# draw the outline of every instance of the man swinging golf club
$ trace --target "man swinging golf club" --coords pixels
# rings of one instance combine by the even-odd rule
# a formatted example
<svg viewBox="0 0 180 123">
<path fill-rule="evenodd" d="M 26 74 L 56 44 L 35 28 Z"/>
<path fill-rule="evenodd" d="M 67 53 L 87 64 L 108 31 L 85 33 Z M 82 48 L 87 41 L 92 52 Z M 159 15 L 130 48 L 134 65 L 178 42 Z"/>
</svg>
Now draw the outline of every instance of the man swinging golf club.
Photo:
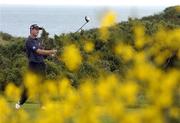
<svg viewBox="0 0 180 123">
<path fill-rule="evenodd" d="M 26 40 L 25 46 L 26 50 L 26 53 L 28 58 L 29 66 L 28 66 L 30 71 L 43 77 L 45 77 L 46 66 L 44 62 L 44 56 L 54 56 L 56 54 L 57 50 L 44 50 L 42 47 L 42 45 L 40 39 L 37 38 L 39 33 L 39 30 L 42 30 L 43 28 L 38 26 L 37 24 L 34 24 L 30 26 L 30 35 Z M 28 98 L 27 90 L 25 87 L 22 93 L 21 97 L 19 101 L 15 106 L 16 109 L 18 109 L 25 103 Z"/>
</svg>

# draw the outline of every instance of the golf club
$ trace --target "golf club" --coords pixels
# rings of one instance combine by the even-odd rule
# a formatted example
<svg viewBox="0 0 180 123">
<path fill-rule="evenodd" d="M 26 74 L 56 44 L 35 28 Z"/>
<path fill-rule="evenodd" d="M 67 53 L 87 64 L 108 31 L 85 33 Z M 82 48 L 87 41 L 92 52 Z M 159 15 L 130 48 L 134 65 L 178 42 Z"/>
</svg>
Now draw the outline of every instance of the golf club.
<svg viewBox="0 0 180 123">
<path fill-rule="evenodd" d="M 86 22 L 75 32 L 79 32 L 90 20 L 91 19 L 87 16 L 85 16 L 85 20 Z"/>
</svg>

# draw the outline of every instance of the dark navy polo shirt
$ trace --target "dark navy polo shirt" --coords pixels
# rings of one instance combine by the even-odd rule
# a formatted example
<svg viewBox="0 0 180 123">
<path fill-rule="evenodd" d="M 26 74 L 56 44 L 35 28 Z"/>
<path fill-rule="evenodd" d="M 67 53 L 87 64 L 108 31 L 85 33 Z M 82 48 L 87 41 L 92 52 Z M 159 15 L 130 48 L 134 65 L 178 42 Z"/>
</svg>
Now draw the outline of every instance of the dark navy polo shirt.
<svg viewBox="0 0 180 123">
<path fill-rule="evenodd" d="M 26 45 L 25 43 L 27 57 L 28 57 L 29 62 L 36 62 L 41 63 L 39 62 L 44 62 L 44 58 L 43 55 L 41 55 L 37 53 L 36 52 L 37 49 L 42 49 L 41 43 L 40 39 L 36 38 L 32 38 L 30 35 L 26 40 Z"/>
</svg>

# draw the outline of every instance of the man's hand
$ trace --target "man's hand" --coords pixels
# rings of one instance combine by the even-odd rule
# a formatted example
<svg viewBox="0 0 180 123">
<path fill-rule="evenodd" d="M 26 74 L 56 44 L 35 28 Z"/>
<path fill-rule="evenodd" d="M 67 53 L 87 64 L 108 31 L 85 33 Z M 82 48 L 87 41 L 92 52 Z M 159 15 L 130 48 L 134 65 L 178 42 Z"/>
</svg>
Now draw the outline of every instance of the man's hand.
<svg viewBox="0 0 180 123">
<path fill-rule="evenodd" d="M 56 55 L 57 51 L 58 50 L 54 50 L 53 48 L 51 56 L 54 57 Z"/>
<path fill-rule="evenodd" d="M 52 57 L 54 57 L 58 60 L 60 60 L 59 56 L 56 55 L 57 51 L 58 50 L 52 50 L 51 58 Z"/>
</svg>

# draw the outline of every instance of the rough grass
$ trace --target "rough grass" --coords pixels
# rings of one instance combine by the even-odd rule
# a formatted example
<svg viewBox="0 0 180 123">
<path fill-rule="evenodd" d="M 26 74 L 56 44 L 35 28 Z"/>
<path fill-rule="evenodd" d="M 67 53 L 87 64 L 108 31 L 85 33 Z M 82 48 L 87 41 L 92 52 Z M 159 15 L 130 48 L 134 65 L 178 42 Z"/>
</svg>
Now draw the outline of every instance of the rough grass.
<svg viewBox="0 0 180 123">
<path fill-rule="evenodd" d="M 21 109 L 26 111 L 30 117 L 30 119 L 35 119 L 38 113 L 38 112 L 41 108 L 40 109 L 40 105 L 41 104 L 37 103 L 28 102 L 24 104 Z M 9 102 L 10 107 L 14 110 L 15 113 L 16 111 L 15 106 L 16 102 Z"/>
</svg>

